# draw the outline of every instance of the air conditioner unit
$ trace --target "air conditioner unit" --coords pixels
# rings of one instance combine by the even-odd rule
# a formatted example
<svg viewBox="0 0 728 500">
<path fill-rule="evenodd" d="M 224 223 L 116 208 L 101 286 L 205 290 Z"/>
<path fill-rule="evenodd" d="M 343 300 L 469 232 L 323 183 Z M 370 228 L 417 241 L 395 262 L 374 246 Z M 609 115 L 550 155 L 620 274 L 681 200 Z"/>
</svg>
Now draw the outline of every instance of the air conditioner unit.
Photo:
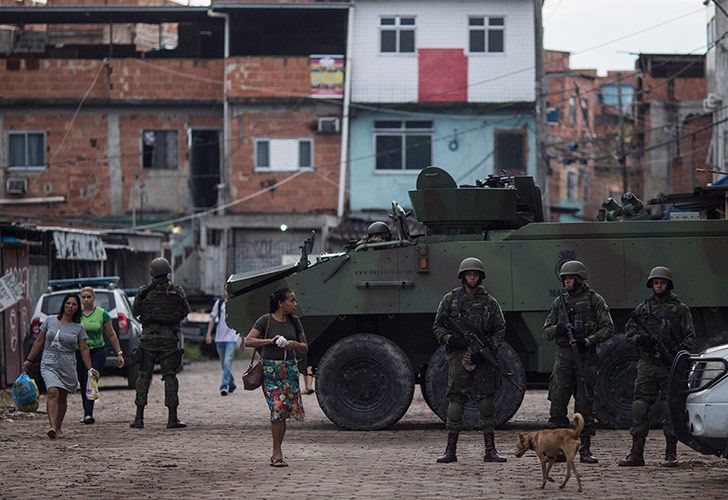
<svg viewBox="0 0 728 500">
<path fill-rule="evenodd" d="M 714 110 L 720 107 L 722 103 L 722 98 L 718 95 L 713 93 L 709 93 L 703 101 L 703 107 L 705 111 L 709 111 Z"/>
<path fill-rule="evenodd" d="M 324 134 L 334 134 L 339 132 L 340 128 L 340 123 L 339 118 L 335 117 L 319 117 L 317 123 L 317 132 Z"/>
<path fill-rule="evenodd" d="M 27 192 L 28 188 L 28 179 L 20 177 L 9 177 L 6 182 L 6 192 L 10 194 L 22 194 Z"/>
</svg>

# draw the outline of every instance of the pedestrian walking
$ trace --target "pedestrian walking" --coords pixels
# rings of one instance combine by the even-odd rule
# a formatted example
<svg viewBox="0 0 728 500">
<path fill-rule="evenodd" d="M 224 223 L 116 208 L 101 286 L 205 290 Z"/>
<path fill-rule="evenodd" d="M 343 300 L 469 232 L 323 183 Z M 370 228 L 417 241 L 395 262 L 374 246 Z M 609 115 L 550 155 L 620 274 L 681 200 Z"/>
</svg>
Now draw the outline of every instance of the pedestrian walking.
<svg viewBox="0 0 728 500">
<path fill-rule="evenodd" d="M 269 408 L 273 443 L 270 465 L 274 467 L 287 467 L 282 450 L 282 442 L 285 435 L 288 419 L 300 421 L 306 419 L 299 384 L 299 372 L 297 364 L 297 354 L 306 355 L 308 348 L 302 325 L 296 315 L 297 305 L 295 293 L 287 287 L 277 289 L 270 297 L 269 313 L 259 317 L 245 339 L 245 345 L 257 349 L 262 347 L 263 381 L 262 389 Z"/>
<path fill-rule="evenodd" d="M 65 294 L 58 316 L 48 316 L 40 327 L 40 332 L 23 364 L 23 370 L 27 370 L 42 348 L 43 352 L 41 360 L 41 374 L 47 389 L 46 401 L 47 405 L 47 415 L 50 426 L 47 434 L 50 439 L 63 438 L 62 424 L 67 410 L 67 395 L 76 391 L 78 383 L 75 354 L 79 349 L 83 364 L 93 377 L 98 378 L 100 373 L 93 368 L 86 341 L 87 335 L 81 323 L 81 302 L 77 293 Z M 85 391 L 84 385 L 81 390 Z"/>
<path fill-rule="evenodd" d="M 647 287 L 652 290 L 652 295 L 636 307 L 628 319 L 625 329 L 627 340 L 638 348 L 640 355 L 637 365 L 637 370 L 632 407 L 632 416 L 633 422 L 630 432 L 632 436 L 632 449 L 625 459 L 618 462 L 620 466 L 644 466 L 644 448 L 650 425 L 649 412 L 653 404 L 658 403 L 661 411 L 663 431 L 666 441 L 665 460 L 663 466 L 673 467 L 678 465 L 677 454 L 677 438 L 667 413 L 666 390 L 673 355 L 682 350 L 692 350 L 695 342 L 695 331 L 690 310 L 673 292 L 673 279 L 671 269 L 659 265 L 652 269 L 647 280 Z"/>
<path fill-rule="evenodd" d="M 106 359 L 105 336 L 113 346 L 116 357 L 117 368 L 123 368 L 125 361 L 121 347 L 108 312 L 95 304 L 96 295 L 92 287 L 86 286 L 81 289 L 80 296 L 82 306 L 81 311 L 81 323 L 88 337 L 86 341 L 93 368 L 99 371 L 105 367 Z M 83 409 L 83 417 L 80 422 L 87 425 L 95 423 L 94 412 L 94 400 L 88 399 L 85 390 L 88 380 L 88 373 L 84 366 L 80 351 L 76 351 L 76 359 L 77 375 L 80 383 Z"/>
<path fill-rule="evenodd" d="M 574 411 L 583 415 L 585 423 L 581 435 L 580 462 L 593 464 L 599 462 L 591 453 L 591 437 L 595 435 L 593 407 L 594 403 L 594 387 L 596 383 L 598 362 L 597 345 L 612 337 L 614 333 L 614 325 L 607 305 L 603 297 L 589 287 L 587 280 L 587 268 L 579 261 L 567 261 L 561 267 L 559 275 L 566 291 L 554 300 L 543 327 L 542 334 L 548 340 L 554 340 L 556 344 L 555 361 L 549 383 L 548 398 L 551 402 L 549 423 L 555 428 L 567 428 L 572 425 L 567 417 L 567 407 L 572 395 L 575 401 Z"/>
<path fill-rule="evenodd" d="M 212 331 L 215 330 L 214 340 L 217 352 L 221 363 L 222 373 L 222 377 L 219 389 L 221 397 L 232 393 L 237 389 L 232 371 L 232 367 L 236 351 L 238 347 L 240 338 L 238 332 L 228 326 L 226 319 L 226 308 L 228 300 L 228 292 L 225 288 L 223 300 L 216 300 L 210 313 L 210 318 L 205 339 L 207 344 L 211 344 L 213 340 Z M 241 351 L 245 347 L 241 345 Z"/>
<path fill-rule="evenodd" d="M 180 343 L 180 322 L 186 317 L 190 310 L 184 290 L 170 280 L 168 275 L 172 270 L 168 261 L 162 257 L 153 259 L 150 266 L 151 282 L 140 287 L 133 304 L 133 314 L 139 318 L 143 326 L 140 346 L 136 357 L 140 367 L 136 387 L 136 417 L 129 427 L 136 428 L 144 428 L 144 413 L 155 364 L 159 362 L 165 386 L 165 405 L 168 409 L 167 428 L 183 428 L 187 425 L 178 419 L 178 409 L 179 403 L 177 374 L 182 362 L 183 349 Z"/>
<path fill-rule="evenodd" d="M 461 280 L 461 286 L 447 293 L 440 302 L 433 327 L 433 333 L 440 344 L 446 346 L 448 354 L 448 377 L 447 392 L 448 404 L 446 426 L 448 432 L 445 452 L 436 459 L 438 463 L 457 462 L 456 452 L 459 434 L 463 429 L 463 416 L 471 385 L 474 385 L 484 440 L 484 449 L 483 460 L 487 462 L 506 462 L 507 459 L 499 454 L 495 446 L 494 434 L 495 422 L 495 394 L 501 382 L 499 374 L 478 354 L 470 351 L 464 339 L 456 332 L 451 331 L 443 325 L 441 320 L 444 315 L 454 318 L 462 318 L 479 337 L 482 342 L 489 345 L 497 351 L 505 339 L 505 320 L 499 303 L 482 285 L 485 275 L 483 263 L 478 258 L 470 257 L 462 260 L 456 277 Z"/>
</svg>

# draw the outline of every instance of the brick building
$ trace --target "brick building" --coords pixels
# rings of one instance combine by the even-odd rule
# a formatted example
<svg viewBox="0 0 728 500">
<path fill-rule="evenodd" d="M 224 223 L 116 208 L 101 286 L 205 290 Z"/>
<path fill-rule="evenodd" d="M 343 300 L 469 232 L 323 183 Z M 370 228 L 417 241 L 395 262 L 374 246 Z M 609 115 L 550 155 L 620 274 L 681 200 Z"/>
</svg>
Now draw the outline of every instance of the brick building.
<svg viewBox="0 0 728 500">
<path fill-rule="evenodd" d="M 632 115 L 635 73 L 630 71 L 610 72 L 601 78 L 594 69 L 571 69 L 568 52 L 547 50 L 544 54 L 544 86 L 547 126 L 545 139 L 549 160 L 549 198 L 552 220 L 594 220 L 603 201 L 611 196 L 619 200 L 626 184 L 628 190 L 635 190 L 635 170 L 630 156 L 625 154 L 630 150 L 634 126 Z"/>
<path fill-rule="evenodd" d="M 641 183 L 640 191 L 647 200 L 662 194 L 691 191 L 697 186 L 705 185 L 713 180 L 712 172 L 700 172 L 696 169 L 711 169 L 710 147 L 712 112 L 703 108 L 703 102 L 707 94 L 705 74 L 705 55 L 662 54 L 640 54 L 636 62 L 638 72 L 635 107 L 637 132 L 635 136 L 635 162 Z"/>
<path fill-rule="evenodd" d="M 286 255 L 298 253 L 298 246 L 312 229 L 324 234 L 336 222 L 341 143 L 339 128 L 343 85 L 312 86 L 313 74 L 334 57 L 344 57 L 348 4 L 336 2 L 255 2 L 219 4 L 211 14 L 206 7 L 184 7 L 168 3 L 143 8 L 123 2 L 106 4 L 72 1 L 60 6 L 58 2 L 42 7 L 0 7 L 0 23 L 10 28 L 0 66 L 0 159 L 3 189 L 0 206 L 7 217 L 64 224 L 82 224 L 104 230 L 120 226 L 149 227 L 168 220 L 170 233 L 177 280 L 194 290 L 220 293 L 226 274 L 279 264 Z"/>
</svg>

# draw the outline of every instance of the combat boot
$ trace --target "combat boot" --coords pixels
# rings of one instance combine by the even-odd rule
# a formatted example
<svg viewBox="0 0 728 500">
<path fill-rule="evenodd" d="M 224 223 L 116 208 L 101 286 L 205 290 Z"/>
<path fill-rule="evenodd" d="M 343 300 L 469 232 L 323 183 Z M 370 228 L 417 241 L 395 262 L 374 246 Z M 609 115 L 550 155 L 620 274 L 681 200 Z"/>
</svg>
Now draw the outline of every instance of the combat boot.
<svg viewBox="0 0 728 500">
<path fill-rule="evenodd" d="M 582 436 L 581 441 L 581 446 L 579 450 L 580 458 L 580 463 L 594 464 L 598 463 L 598 459 L 597 459 L 592 455 L 590 450 L 591 440 L 591 435 L 586 434 Z"/>
<path fill-rule="evenodd" d="M 139 429 L 144 428 L 144 406 L 137 406 L 136 413 L 134 421 L 130 424 L 130 428 L 135 428 Z"/>
<path fill-rule="evenodd" d="M 630 467 L 637 466 L 645 466 L 644 457 L 644 450 L 646 439 L 645 437 L 637 436 L 633 436 L 632 449 L 626 458 L 618 462 L 618 466 L 626 466 Z"/>
<path fill-rule="evenodd" d="M 666 467 L 675 467 L 678 465 L 677 454 L 677 439 L 673 437 L 666 437 L 666 443 L 665 460 L 662 465 Z"/>
<path fill-rule="evenodd" d="M 441 455 L 437 457 L 436 462 L 439 463 L 446 463 L 457 462 L 457 457 L 456 453 L 457 445 L 459 434 L 458 432 L 448 432 L 447 439 L 447 443 L 445 452 Z"/>
<path fill-rule="evenodd" d="M 168 421 L 166 427 L 169 429 L 185 428 L 188 426 L 184 422 L 180 421 L 177 416 L 177 407 L 169 407 L 169 412 Z"/>
<path fill-rule="evenodd" d="M 485 448 L 483 458 L 484 462 L 506 462 L 507 460 L 504 456 L 499 455 L 495 447 L 494 438 L 494 432 L 484 433 L 484 438 Z"/>
</svg>

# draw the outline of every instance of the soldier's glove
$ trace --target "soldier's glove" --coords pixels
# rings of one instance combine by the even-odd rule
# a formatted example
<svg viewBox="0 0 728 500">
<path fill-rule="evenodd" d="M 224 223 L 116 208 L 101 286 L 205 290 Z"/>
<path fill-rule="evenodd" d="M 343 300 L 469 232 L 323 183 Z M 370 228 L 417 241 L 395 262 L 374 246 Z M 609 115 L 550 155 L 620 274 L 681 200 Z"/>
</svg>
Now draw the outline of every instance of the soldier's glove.
<svg viewBox="0 0 728 500">
<path fill-rule="evenodd" d="M 477 365 L 482 363 L 485 359 L 483 355 L 481 354 L 483 350 L 479 350 L 470 354 L 470 359 L 472 363 Z"/>
<path fill-rule="evenodd" d="M 580 338 L 575 340 L 576 345 L 581 349 L 585 349 L 591 346 L 592 342 L 587 338 Z"/>
<path fill-rule="evenodd" d="M 466 349 L 468 346 L 464 339 L 463 339 L 461 335 L 457 334 L 452 334 L 448 340 L 447 347 L 451 350 L 461 351 Z"/>
<path fill-rule="evenodd" d="M 638 335 L 636 339 L 636 341 L 637 345 L 643 348 L 648 349 L 654 348 L 656 343 L 652 337 L 645 335 Z"/>
</svg>

